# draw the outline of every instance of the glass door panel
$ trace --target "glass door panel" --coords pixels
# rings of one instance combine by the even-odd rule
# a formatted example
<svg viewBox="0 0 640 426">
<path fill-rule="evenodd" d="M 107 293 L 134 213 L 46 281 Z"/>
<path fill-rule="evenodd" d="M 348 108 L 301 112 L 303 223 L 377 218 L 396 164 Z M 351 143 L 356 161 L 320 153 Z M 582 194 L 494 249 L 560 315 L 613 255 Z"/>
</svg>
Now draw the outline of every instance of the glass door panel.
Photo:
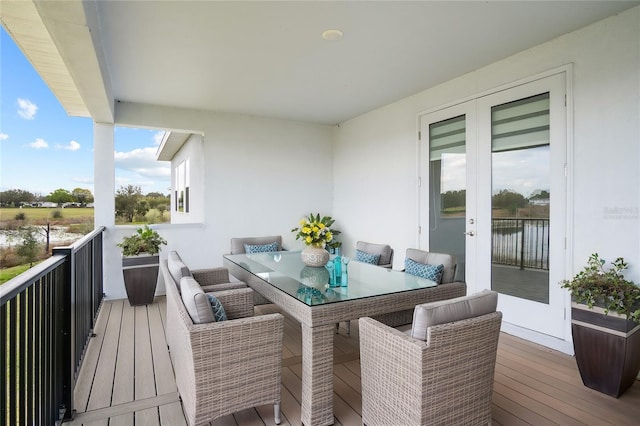
<svg viewBox="0 0 640 426">
<path fill-rule="evenodd" d="M 466 215 L 466 187 L 467 173 L 465 145 L 466 137 L 465 114 L 456 117 L 429 124 L 429 199 L 431 203 L 429 210 L 429 251 L 447 253 L 455 255 L 459 261 L 456 272 L 456 280 L 465 281 L 465 239 L 464 235 Z"/>
<path fill-rule="evenodd" d="M 550 176 L 549 97 L 549 92 L 491 107 L 491 160 L 492 168 L 491 233 L 492 238 L 491 263 L 491 288 L 503 294 L 549 304 L 549 276 Z"/>
</svg>

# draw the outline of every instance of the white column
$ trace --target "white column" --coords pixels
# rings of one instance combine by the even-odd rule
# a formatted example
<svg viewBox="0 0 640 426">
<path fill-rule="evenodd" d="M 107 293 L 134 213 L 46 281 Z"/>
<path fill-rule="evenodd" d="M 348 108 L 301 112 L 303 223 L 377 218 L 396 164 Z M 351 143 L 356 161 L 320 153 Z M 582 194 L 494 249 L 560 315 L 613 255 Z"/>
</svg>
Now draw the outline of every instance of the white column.
<svg viewBox="0 0 640 426">
<path fill-rule="evenodd" d="M 94 123 L 94 187 L 95 209 L 94 214 L 95 226 L 104 226 L 112 229 L 115 225 L 115 176 L 114 153 L 114 124 Z"/>
<path fill-rule="evenodd" d="M 115 244 L 120 241 L 115 230 L 115 171 L 114 148 L 114 124 L 104 123 L 94 123 L 94 196 L 95 202 L 94 215 L 95 227 L 105 226 L 106 230 L 104 234 L 103 245 L 104 291 L 108 299 L 115 299 L 126 298 L 126 293 L 122 276 L 122 268 L 120 250 Z"/>
</svg>

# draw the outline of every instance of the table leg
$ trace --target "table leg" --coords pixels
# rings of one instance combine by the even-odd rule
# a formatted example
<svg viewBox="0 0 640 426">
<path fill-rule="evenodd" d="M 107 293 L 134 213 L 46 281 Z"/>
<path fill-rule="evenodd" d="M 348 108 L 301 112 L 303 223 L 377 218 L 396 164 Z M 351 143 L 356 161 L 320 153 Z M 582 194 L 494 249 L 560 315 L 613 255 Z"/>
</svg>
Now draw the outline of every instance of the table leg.
<svg viewBox="0 0 640 426">
<path fill-rule="evenodd" d="M 334 323 L 313 328 L 302 325 L 302 392 L 301 411 L 302 423 L 307 426 L 322 426 L 334 424 L 333 407 L 333 349 Z"/>
</svg>

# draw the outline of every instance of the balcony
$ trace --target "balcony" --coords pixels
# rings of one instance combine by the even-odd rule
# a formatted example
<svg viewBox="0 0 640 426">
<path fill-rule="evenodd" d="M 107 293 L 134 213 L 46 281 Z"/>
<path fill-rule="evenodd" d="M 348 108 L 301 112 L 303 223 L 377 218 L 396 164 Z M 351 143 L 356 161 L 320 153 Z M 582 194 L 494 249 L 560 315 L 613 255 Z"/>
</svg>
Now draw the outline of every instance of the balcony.
<svg viewBox="0 0 640 426">
<path fill-rule="evenodd" d="M 176 425 L 185 424 L 164 334 L 166 308 L 164 295 L 156 297 L 152 305 L 132 308 L 126 300 L 101 301 L 100 267 L 102 230 L 100 228 L 72 246 L 61 250 L 43 266 L 2 287 L 2 339 L 2 380 L 4 384 L 1 425 L 32 424 L 53 424 L 64 418 L 64 424 L 139 424 Z M 640 417 L 640 384 L 638 380 L 620 399 L 613 399 L 583 386 L 573 357 L 503 333 L 500 338 L 493 396 L 493 422 L 498 425 L 543 424 L 601 424 L 634 425 Z M 352 322 L 351 336 L 346 336 L 343 329 L 334 339 L 334 402 L 335 424 L 361 425 L 361 399 L 358 330 L 357 322 Z M 282 404 L 283 424 L 299 424 L 302 364 L 300 327 L 295 320 L 285 315 L 283 359 Z M 216 420 L 215 425 L 273 424 L 272 406 L 261 406 Z M 255 308 L 258 315 L 278 311 L 276 305 L 262 305 Z"/>
</svg>

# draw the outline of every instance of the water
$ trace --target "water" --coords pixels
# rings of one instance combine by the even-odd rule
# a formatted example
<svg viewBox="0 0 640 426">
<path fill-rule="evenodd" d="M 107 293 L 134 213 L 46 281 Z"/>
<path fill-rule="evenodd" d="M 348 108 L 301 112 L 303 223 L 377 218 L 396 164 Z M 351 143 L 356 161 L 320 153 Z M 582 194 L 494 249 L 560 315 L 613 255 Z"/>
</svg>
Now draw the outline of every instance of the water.
<svg viewBox="0 0 640 426">
<path fill-rule="evenodd" d="M 71 233 L 65 232 L 67 227 L 61 226 L 52 226 L 50 229 L 50 244 L 56 244 L 76 241 L 77 240 L 83 237 L 83 234 Z M 22 239 L 20 235 L 20 231 L 14 230 L 0 230 L 0 247 L 3 248 L 14 246 L 22 244 Z M 36 240 L 44 245 L 46 242 L 46 232 L 45 227 L 35 227 L 40 231 L 36 233 Z"/>
</svg>

